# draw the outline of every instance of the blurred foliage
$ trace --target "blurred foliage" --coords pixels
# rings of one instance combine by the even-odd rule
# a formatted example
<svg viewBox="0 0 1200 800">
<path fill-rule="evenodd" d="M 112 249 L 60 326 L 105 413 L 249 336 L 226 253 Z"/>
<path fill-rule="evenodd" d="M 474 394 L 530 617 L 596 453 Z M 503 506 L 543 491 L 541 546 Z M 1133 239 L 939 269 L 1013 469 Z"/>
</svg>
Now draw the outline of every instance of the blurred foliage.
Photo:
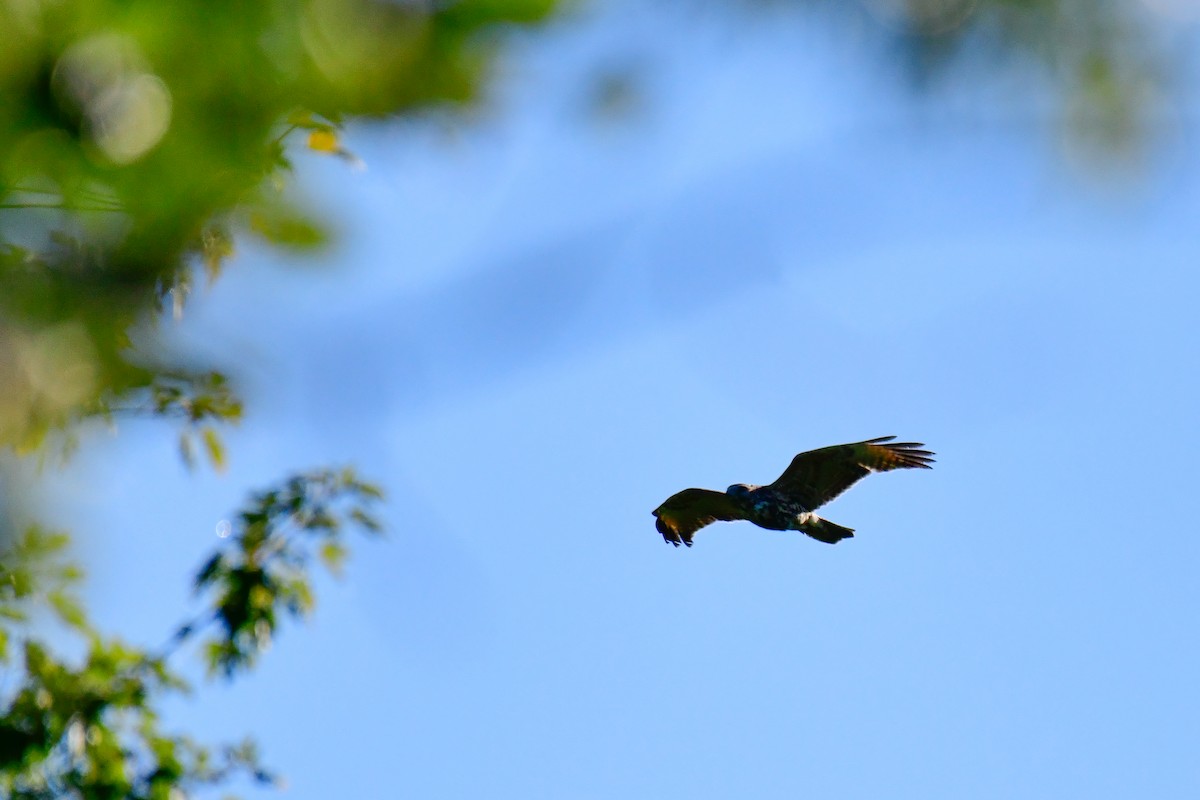
<svg viewBox="0 0 1200 800">
<path fill-rule="evenodd" d="M 473 99 L 483 88 L 491 58 L 510 27 L 535 23 L 551 11 L 555 0 L 459 0 L 447 3 L 351 0 L 0 0 L 0 301 L 0 451 L 41 456 L 71 449 L 80 421 L 141 415 L 176 422 L 186 463 L 201 453 L 219 470 L 227 462 L 220 426 L 240 420 L 243 405 L 222 372 L 194 368 L 162 344 L 163 320 L 181 316 L 196 280 L 218 280 L 240 236 L 253 235 L 281 248 L 312 249 L 326 241 L 325 227 L 290 195 L 287 181 L 296 149 L 356 162 L 341 140 L 349 119 L 421 113 Z M 7 507 L 0 512 L 0 660 L 0 796 L 15 798 L 181 798 L 240 774 L 270 783 L 251 742 L 214 749 L 162 730 L 157 711 L 165 697 L 188 690 L 169 661 L 183 643 L 200 638 L 208 669 L 230 677 L 251 666 L 287 616 L 304 615 L 313 605 L 310 566 L 315 557 L 335 571 L 345 558 L 345 527 L 379 528 L 369 509 L 380 492 L 346 471 L 302 474 L 256 497 L 228 526 L 228 545 L 209 561 L 195 581 L 211 609 L 177 631 L 166 653 L 153 653 L 101 635 L 71 590 L 81 574 L 65 558 L 68 536 L 17 523 Z M 58 655 L 48 643 L 67 637 L 84 653 L 79 659 Z"/>
<path fill-rule="evenodd" d="M 0 446 L 30 453 L 44 447 L 49 433 L 129 405 L 129 397 L 152 391 L 162 376 L 183 372 L 161 348 L 153 327 L 167 309 L 179 316 L 198 273 L 215 281 L 240 234 L 254 234 L 284 248 L 315 248 L 325 241 L 325 229 L 286 191 L 293 147 L 354 161 L 341 139 L 342 125 L 351 117 L 409 114 L 476 96 L 504 29 L 538 21 L 554 9 L 554 0 L 459 0 L 442 4 L 377 0 L 171 0 L 0 0 L 0 93 L 0 316 Z M 1138 140 L 1155 101 L 1163 55 L 1145 25 L 1146 4 L 1101 0 L 859 0 L 855 4 L 812 0 L 733 0 L 737 4 L 833 8 L 884 34 L 903 54 L 911 75 L 922 80 L 968 62 L 1032 53 L 1065 88 L 1064 117 L 1083 140 L 1117 148 Z M 596 105 L 614 114 L 636 102 L 627 73 L 602 74 L 596 89 Z M 223 458 L 215 427 L 187 418 L 180 447 L 188 458 L 201 446 L 218 465 Z M 207 422 L 235 419 L 227 402 Z"/>
<path fill-rule="evenodd" d="M 384 0 L 171 0 L 0 0 L 0 95 L 0 292 L 0 445 L 33 452 L 43 444 L 47 433 L 123 405 L 130 395 L 154 390 L 161 375 L 178 373 L 147 328 L 168 303 L 179 314 L 197 269 L 216 279 L 240 232 L 252 232 L 281 247 L 312 248 L 324 242 L 323 226 L 300 210 L 286 190 L 290 145 L 352 160 L 339 138 L 346 118 L 416 113 L 441 104 L 468 101 L 478 92 L 503 28 L 537 21 L 551 10 L 554 0 L 462 0 L 450 3 L 388 2 Z"/>
<path fill-rule="evenodd" d="M 333 572 L 339 573 L 347 553 L 341 540 L 344 519 L 376 534 L 381 528 L 368 509 L 371 502 L 381 497 L 378 488 L 358 480 L 349 470 L 296 476 L 277 489 L 256 495 L 250 507 L 240 513 L 232 548 L 218 552 L 202 567 L 196 578 L 196 589 L 212 598 L 219 630 L 205 644 L 209 670 L 218 670 L 228 676 L 249 665 L 275 634 L 281 610 L 298 617 L 311 611 L 313 597 L 308 568 L 313 553 Z M 197 627 L 193 624 L 181 629 L 180 636 L 190 636 Z M 317 542 L 315 551 L 307 546 Z"/>
<path fill-rule="evenodd" d="M 805 12 L 780 24 L 800 25 L 813 19 L 807 13 L 816 12 L 846 25 L 840 32 L 849 39 L 881 43 L 884 68 L 910 81 L 916 90 L 927 91 L 943 79 L 981 89 L 998 78 L 1010 80 L 1006 88 L 1017 87 L 1012 98 L 1026 110 L 1030 98 L 1056 117 L 1073 148 L 1093 157 L 1093 165 L 1122 152 L 1133 153 L 1152 139 L 1173 81 L 1181 74 L 1179 53 L 1171 49 L 1174 17 L 1195 6 L 1190 0 L 853 0 L 726 0 L 722 7 L 753 18 L 754 13 Z M 703 0 L 676 0 L 695 9 L 713 8 Z M 990 103 L 1004 100 L 1003 94 L 986 94 Z"/>
<path fill-rule="evenodd" d="M 980 77 L 991 74 L 997 66 L 1013 67 L 1016 56 L 1038 67 L 1058 90 L 1060 118 L 1077 143 L 1112 152 L 1140 144 L 1160 96 L 1154 87 L 1164 81 L 1166 53 L 1152 31 L 1153 20 L 1146 4 L 1121 0 L 862 0 L 868 11 L 890 28 L 914 78 L 923 83 L 950 72 L 952 67 L 974 67 Z"/>
<path fill-rule="evenodd" d="M 312 609 L 313 597 L 307 566 L 315 555 L 336 571 L 344 557 L 346 524 L 376 533 L 380 527 L 369 508 L 381 493 L 345 469 L 294 476 L 278 487 L 255 495 L 230 527 L 226 543 L 196 574 L 196 587 L 209 602 L 209 610 L 178 630 L 165 653 L 153 653 L 103 636 L 93 627 L 72 591 L 82 572 L 65 559 L 68 536 L 31 527 L 0 558 L 0 665 L 7 674 L 20 673 L 20 684 L 0 690 L 0 797 L 36 800 L 128 798 L 164 799 L 188 796 L 200 787 L 222 785 L 241 772 L 264 784 L 277 781 L 260 763 L 252 740 L 215 749 L 164 730 L 156 709 L 165 697 L 190 691 L 170 661 L 182 644 L 205 633 L 203 650 L 210 672 L 218 670 L 228 678 L 249 667 L 277 634 L 281 615 L 302 616 Z M 30 627 L 47 608 L 85 649 L 82 659 L 59 658 Z"/>
</svg>

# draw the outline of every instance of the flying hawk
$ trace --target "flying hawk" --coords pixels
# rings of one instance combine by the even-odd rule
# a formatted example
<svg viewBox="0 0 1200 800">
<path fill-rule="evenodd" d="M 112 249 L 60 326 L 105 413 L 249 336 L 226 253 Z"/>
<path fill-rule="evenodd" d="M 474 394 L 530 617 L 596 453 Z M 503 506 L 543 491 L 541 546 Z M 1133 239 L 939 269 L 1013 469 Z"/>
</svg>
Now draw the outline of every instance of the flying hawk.
<svg viewBox="0 0 1200 800">
<path fill-rule="evenodd" d="M 715 521 L 747 520 L 763 528 L 774 530 L 798 530 L 819 541 L 831 544 L 853 536 L 854 530 L 821 519 L 814 513 L 816 509 L 832 500 L 869 473 L 904 468 L 931 468 L 934 453 L 923 449 L 922 443 L 895 443 L 893 435 L 859 442 L 821 448 L 797 455 L 779 478 L 767 486 L 733 484 L 724 493 L 691 487 L 673 495 L 652 512 L 656 518 L 656 527 L 668 544 L 692 546 L 694 532 Z"/>
</svg>

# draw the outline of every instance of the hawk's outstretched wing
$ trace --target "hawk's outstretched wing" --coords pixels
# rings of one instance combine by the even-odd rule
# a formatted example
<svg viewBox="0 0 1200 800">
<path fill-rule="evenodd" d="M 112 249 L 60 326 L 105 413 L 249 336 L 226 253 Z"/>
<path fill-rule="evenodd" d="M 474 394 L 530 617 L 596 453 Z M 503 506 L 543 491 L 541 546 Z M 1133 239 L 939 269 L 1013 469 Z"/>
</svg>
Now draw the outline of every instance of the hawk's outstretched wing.
<svg viewBox="0 0 1200 800">
<path fill-rule="evenodd" d="M 689 488 L 671 496 L 652 512 L 656 519 L 656 527 L 666 541 L 678 547 L 681 543 L 691 547 L 693 534 L 701 528 L 715 521 L 728 521 L 746 519 L 725 493 L 705 489 Z"/>
<path fill-rule="evenodd" d="M 922 449 L 922 443 L 892 443 L 893 435 L 860 442 L 822 448 L 797 455 L 786 470 L 769 488 L 793 498 L 807 509 L 811 511 L 832 500 L 860 479 L 871 472 L 907 468 L 931 468 L 932 452 Z"/>
</svg>

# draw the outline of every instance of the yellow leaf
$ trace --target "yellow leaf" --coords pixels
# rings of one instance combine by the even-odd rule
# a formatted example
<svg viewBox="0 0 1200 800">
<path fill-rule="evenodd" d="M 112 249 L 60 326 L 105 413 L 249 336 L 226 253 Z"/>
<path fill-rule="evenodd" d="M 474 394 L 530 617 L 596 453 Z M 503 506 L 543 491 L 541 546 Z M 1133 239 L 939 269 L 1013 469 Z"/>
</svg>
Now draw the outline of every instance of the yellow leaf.
<svg viewBox="0 0 1200 800">
<path fill-rule="evenodd" d="M 308 147 L 313 150 L 318 152 L 333 153 L 338 153 L 341 149 L 336 133 L 331 130 L 323 129 L 318 129 L 311 132 L 308 137 Z"/>
</svg>

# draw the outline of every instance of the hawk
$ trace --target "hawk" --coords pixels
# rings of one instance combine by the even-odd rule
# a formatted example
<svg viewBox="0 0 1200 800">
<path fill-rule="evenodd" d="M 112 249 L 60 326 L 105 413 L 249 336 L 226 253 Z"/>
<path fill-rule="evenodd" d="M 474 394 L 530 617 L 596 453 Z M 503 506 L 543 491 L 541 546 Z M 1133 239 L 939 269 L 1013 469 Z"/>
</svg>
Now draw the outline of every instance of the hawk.
<svg viewBox="0 0 1200 800">
<path fill-rule="evenodd" d="M 692 546 L 695 532 L 714 521 L 746 520 L 769 530 L 798 530 L 819 541 L 831 544 L 853 536 L 853 530 L 819 518 L 814 510 L 832 500 L 869 473 L 904 468 L 931 468 L 933 452 L 923 449 L 923 443 L 895 443 L 893 435 L 854 443 L 831 446 L 798 454 L 779 478 L 766 486 L 733 484 L 724 493 L 705 489 L 690 488 L 673 495 L 652 512 L 656 519 L 656 528 L 669 544 Z"/>
</svg>

